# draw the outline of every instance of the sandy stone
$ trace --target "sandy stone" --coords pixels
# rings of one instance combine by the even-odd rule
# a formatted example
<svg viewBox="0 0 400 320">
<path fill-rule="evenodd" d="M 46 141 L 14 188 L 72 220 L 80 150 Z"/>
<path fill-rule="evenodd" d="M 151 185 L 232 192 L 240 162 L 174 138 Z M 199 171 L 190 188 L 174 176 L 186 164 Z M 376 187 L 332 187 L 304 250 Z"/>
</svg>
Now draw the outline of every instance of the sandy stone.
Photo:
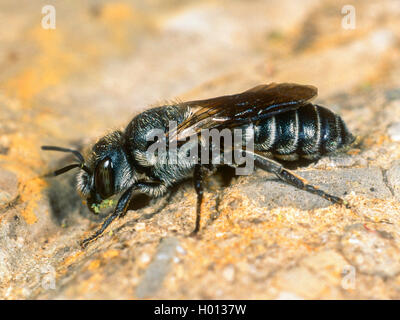
<svg viewBox="0 0 400 320">
<path fill-rule="evenodd" d="M 309 170 L 296 172 L 301 176 L 306 179 L 311 183 L 327 192 L 337 196 L 342 197 L 352 192 L 359 194 L 378 198 L 387 199 L 392 197 L 390 190 L 384 181 L 381 168 L 353 168 L 351 169 L 319 170 Z M 311 209 L 329 206 L 329 202 L 317 196 L 311 195 L 304 191 L 299 190 L 276 179 L 274 176 L 270 175 L 265 178 L 248 178 L 251 182 L 240 185 L 241 191 L 259 206 L 263 206 L 269 208 L 274 208 L 284 206 L 291 206 L 303 209 Z M 239 187 L 234 186 L 235 189 Z"/>
<path fill-rule="evenodd" d="M 398 122 L 394 122 L 388 129 L 388 133 L 390 137 L 393 141 L 400 141 L 400 123 Z"/>
<path fill-rule="evenodd" d="M 171 266 L 171 262 L 174 257 L 178 244 L 178 240 L 173 238 L 167 238 L 162 240 L 158 248 L 156 253 L 141 280 L 136 289 L 136 294 L 138 298 L 145 298 L 154 295 L 161 286 L 164 279 L 167 275 Z"/>
<path fill-rule="evenodd" d="M 322 291 L 324 291 L 325 285 L 318 276 L 313 273 L 304 267 L 297 267 L 282 273 L 277 276 L 274 280 L 278 288 L 284 292 L 291 292 L 300 298 L 306 298 L 310 299 L 315 298 L 321 295 Z"/>
<path fill-rule="evenodd" d="M 400 110 L 400 63 L 398 57 L 399 6 L 396 0 L 360 1 L 356 5 L 357 17 L 356 30 L 342 28 L 342 1 L 328 0 L 230 1 L 201 3 L 154 0 L 145 4 L 136 0 L 117 2 L 57 2 L 57 29 L 48 31 L 40 27 L 41 5 L 29 0 L 0 2 L 1 64 L 0 85 L 0 299 L 399 299 L 400 269 L 400 148 L 398 138 Z M 40 145 L 58 145 L 77 149 L 86 155 L 94 141 L 113 129 L 125 127 L 133 116 L 151 106 L 242 92 L 260 83 L 289 82 L 315 85 L 319 91 L 315 102 L 331 109 L 339 114 L 353 133 L 359 137 L 357 144 L 348 150 L 327 156 L 315 163 L 299 164 L 291 169 L 311 183 L 332 194 L 344 198 L 350 207 L 335 205 L 319 197 L 285 184 L 271 174 L 258 170 L 252 175 L 235 178 L 224 187 L 224 173 L 208 180 L 202 210 L 201 228 L 198 237 L 187 237 L 194 227 L 196 196 L 191 181 L 184 182 L 167 197 L 152 201 L 136 198 L 126 216 L 114 222 L 103 236 L 83 250 L 78 243 L 97 229 L 111 211 L 93 215 L 76 192 L 76 170 L 54 178 L 42 178 L 45 174 L 75 162 L 73 155 L 41 151 Z"/>
<path fill-rule="evenodd" d="M 400 200 L 400 161 L 394 161 L 391 166 L 389 170 L 387 170 L 386 174 L 386 178 L 391 189 L 394 194 L 394 195 L 399 202 Z"/>
<path fill-rule="evenodd" d="M 302 265 L 307 266 L 309 269 L 322 276 L 329 282 L 333 285 L 337 285 L 341 284 L 343 271 L 345 271 L 349 263 L 344 259 L 344 257 L 337 252 L 333 250 L 326 250 L 328 251 L 323 251 L 306 258 L 302 261 Z"/>
<path fill-rule="evenodd" d="M 17 176 L 11 172 L 0 168 L 0 208 L 8 203 L 9 203 L 17 197 L 18 193 L 18 183 Z"/>
<path fill-rule="evenodd" d="M 342 248 L 341 250 L 346 258 L 359 272 L 369 274 L 376 275 L 385 278 L 395 277 L 400 271 L 400 263 L 397 257 L 400 253 L 396 243 L 398 239 L 393 238 L 398 236 L 395 233 L 384 230 L 371 230 L 360 224 L 348 226 L 346 233 L 342 237 L 340 243 Z"/>
</svg>

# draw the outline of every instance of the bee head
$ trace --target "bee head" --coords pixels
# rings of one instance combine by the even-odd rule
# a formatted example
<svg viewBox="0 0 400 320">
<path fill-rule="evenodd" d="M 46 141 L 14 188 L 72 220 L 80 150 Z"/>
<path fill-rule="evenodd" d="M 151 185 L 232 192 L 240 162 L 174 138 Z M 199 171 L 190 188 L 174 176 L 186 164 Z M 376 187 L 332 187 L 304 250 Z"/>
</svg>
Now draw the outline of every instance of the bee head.
<svg viewBox="0 0 400 320">
<path fill-rule="evenodd" d="M 137 180 L 133 171 L 128 161 L 123 145 L 123 137 L 121 131 L 115 131 L 102 138 L 93 146 L 92 151 L 86 161 L 82 155 L 78 151 L 64 148 L 48 146 L 43 146 L 42 149 L 47 150 L 67 152 L 73 153 L 79 162 L 65 167 L 54 172 L 55 176 L 62 174 L 74 168 L 80 168 L 77 177 L 77 189 L 82 198 L 86 199 L 88 207 L 92 212 L 94 210 L 93 205 L 99 204 L 104 200 L 124 190 L 132 185 Z"/>
</svg>

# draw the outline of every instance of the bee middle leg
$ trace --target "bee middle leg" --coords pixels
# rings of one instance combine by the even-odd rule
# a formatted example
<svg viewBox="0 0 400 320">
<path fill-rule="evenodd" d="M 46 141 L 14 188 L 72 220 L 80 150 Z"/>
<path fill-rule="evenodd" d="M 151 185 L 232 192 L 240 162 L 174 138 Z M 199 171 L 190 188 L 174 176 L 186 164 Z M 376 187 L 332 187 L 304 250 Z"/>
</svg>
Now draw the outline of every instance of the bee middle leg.
<svg viewBox="0 0 400 320">
<path fill-rule="evenodd" d="M 261 168 L 269 172 L 273 173 L 279 178 L 285 182 L 290 184 L 298 188 L 320 196 L 325 199 L 335 204 L 344 204 L 343 199 L 327 193 L 324 191 L 312 185 L 305 179 L 297 175 L 293 172 L 285 168 L 277 162 L 264 156 L 260 155 L 256 153 L 252 153 L 252 156 L 254 156 L 255 163 Z"/>
<path fill-rule="evenodd" d="M 194 187 L 197 194 L 196 213 L 196 218 L 195 227 L 193 231 L 191 232 L 190 236 L 193 236 L 197 234 L 200 229 L 201 211 L 201 206 L 203 198 L 204 186 L 203 180 L 204 182 L 205 168 L 200 164 L 196 164 L 195 168 L 194 169 Z"/>
</svg>

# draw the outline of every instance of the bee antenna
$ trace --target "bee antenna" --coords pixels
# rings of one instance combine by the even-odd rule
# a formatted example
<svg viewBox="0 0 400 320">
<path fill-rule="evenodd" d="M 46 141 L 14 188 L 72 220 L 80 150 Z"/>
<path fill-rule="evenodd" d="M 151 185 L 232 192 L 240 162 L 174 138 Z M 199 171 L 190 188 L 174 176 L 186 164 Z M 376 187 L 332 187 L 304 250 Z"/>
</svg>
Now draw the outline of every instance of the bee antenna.
<svg viewBox="0 0 400 320">
<path fill-rule="evenodd" d="M 79 167 L 90 175 L 91 174 L 91 170 L 86 166 L 84 162 L 85 162 L 84 158 L 80 152 L 76 150 L 65 148 L 54 146 L 42 146 L 41 149 L 43 150 L 50 151 L 69 152 L 73 154 L 79 161 L 79 163 L 72 164 L 65 167 L 57 170 L 53 173 L 48 175 L 50 176 L 52 175 L 57 176 L 62 174 L 72 169 Z"/>
<path fill-rule="evenodd" d="M 65 148 L 54 146 L 42 146 L 41 149 L 44 150 L 51 151 L 68 152 L 73 153 L 75 157 L 79 160 L 79 162 L 83 164 L 85 162 L 84 158 L 80 152 L 76 150 Z"/>
<path fill-rule="evenodd" d="M 81 166 L 80 164 L 73 164 L 69 165 L 63 168 L 59 169 L 55 171 L 54 171 L 53 175 L 56 176 L 60 175 L 70 170 Z"/>
</svg>

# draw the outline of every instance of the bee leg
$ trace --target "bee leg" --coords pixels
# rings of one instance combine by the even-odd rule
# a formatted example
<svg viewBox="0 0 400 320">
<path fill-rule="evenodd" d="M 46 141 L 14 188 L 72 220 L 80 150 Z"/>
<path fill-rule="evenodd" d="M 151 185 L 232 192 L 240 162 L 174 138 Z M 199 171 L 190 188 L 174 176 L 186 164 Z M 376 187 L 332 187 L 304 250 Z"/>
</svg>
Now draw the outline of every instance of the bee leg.
<svg viewBox="0 0 400 320">
<path fill-rule="evenodd" d="M 161 195 L 166 192 L 167 188 L 163 183 L 159 182 L 139 182 L 127 190 L 126 190 L 120 198 L 115 208 L 113 213 L 105 220 L 99 230 L 95 232 L 92 236 L 82 241 L 81 246 L 84 248 L 91 242 L 97 239 L 113 221 L 117 218 L 123 217 L 126 213 L 130 202 L 133 196 L 134 191 L 138 190 L 143 193 L 148 194 L 151 196 L 156 197 Z"/>
<path fill-rule="evenodd" d="M 153 198 L 156 198 L 166 193 L 167 189 L 167 187 L 162 182 L 156 181 L 158 182 L 152 181 L 148 181 L 144 182 L 139 182 L 134 186 L 135 190 L 139 190 L 139 193 L 145 194 Z M 123 218 L 126 214 L 127 210 L 124 210 L 118 217 L 119 218 Z"/>
<path fill-rule="evenodd" d="M 196 215 L 195 229 L 191 232 L 190 236 L 193 236 L 197 234 L 200 228 L 201 210 L 201 206 L 203 198 L 203 191 L 204 187 L 203 185 L 204 173 L 204 169 L 200 164 L 196 164 L 195 168 L 194 169 L 194 187 L 197 194 Z"/>
<path fill-rule="evenodd" d="M 338 204 L 344 204 L 345 202 L 341 198 L 331 195 L 316 187 L 312 185 L 305 179 L 297 175 L 291 171 L 285 168 L 277 162 L 273 160 L 255 153 L 252 153 L 255 161 L 258 166 L 267 171 L 275 174 L 279 178 L 284 181 L 298 188 L 320 196 L 325 199 L 333 203 Z"/>
<path fill-rule="evenodd" d="M 99 230 L 98 230 L 91 236 L 85 239 L 81 242 L 81 247 L 84 248 L 91 242 L 97 239 L 114 220 L 118 217 L 125 214 L 127 210 L 128 206 L 133 194 L 133 191 L 137 188 L 131 187 L 123 193 L 123 194 L 119 200 L 112 214 L 106 218 Z"/>
</svg>

